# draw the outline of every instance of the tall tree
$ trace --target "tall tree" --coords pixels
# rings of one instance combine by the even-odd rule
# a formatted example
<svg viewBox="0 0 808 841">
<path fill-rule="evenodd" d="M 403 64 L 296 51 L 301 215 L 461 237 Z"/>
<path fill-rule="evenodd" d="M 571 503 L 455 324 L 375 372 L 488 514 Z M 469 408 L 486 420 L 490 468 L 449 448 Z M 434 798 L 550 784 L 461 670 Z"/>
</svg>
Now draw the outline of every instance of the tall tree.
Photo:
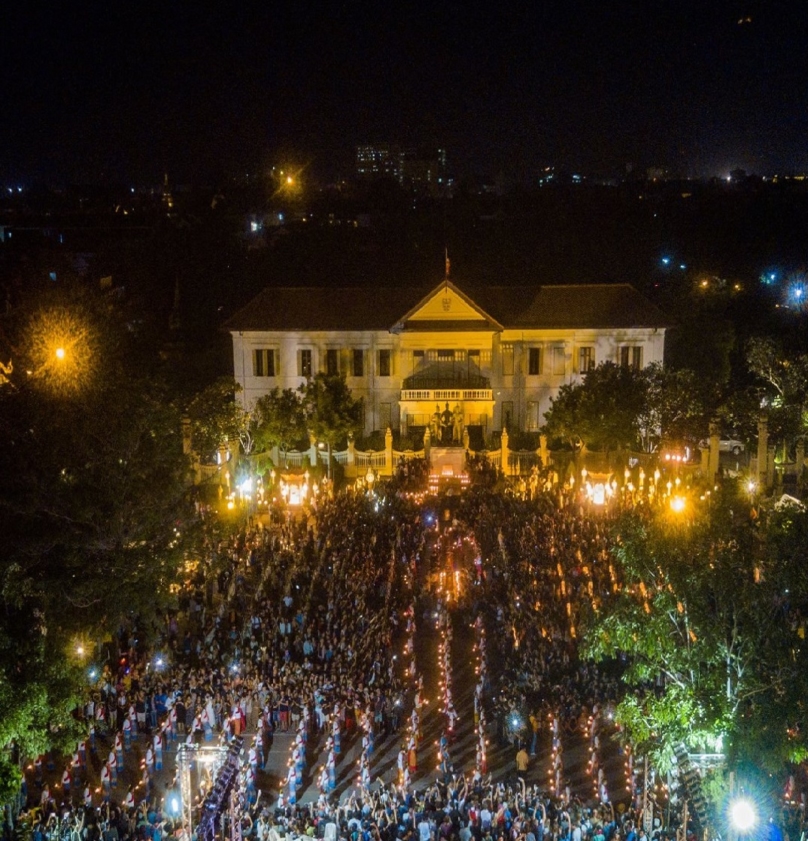
<svg viewBox="0 0 808 841">
<path fill-rule="evenodd" d="M 608 451 L 636 446 L 641 438 L 640 420 L 645 408 L 645 383 L 641 372 L 609 362 L 605 362 L 585 374 L 581 382 L 562 386 L 547 413 L 544 431 L 548 436 L 566 440 L 574 444 L 579 440 L 591 447 L 601 448 Z"/>
<path fill-rule="evenodd" d="M 631 741 L 652 756 L 661 770 L 672 762 L 674 745 L 683 741 L 692 748 L 726 751 L 732 765 L 752 756 L 769 770 L 782 771 L 784 759 L 801 760 L 808 745 L 806 706 L 808 651 L 804 643 L 804 620 L 808 599 L 808 578 L 793 562 L 795 553 L 806 548 L 806 514 L 795 512 L 787 525 L 773 518 L 760 538 L 744 513 L 744 500 L 729 493 L 719 502 L 697 514 L 635 513 L 626 516 L 616 531 L 615 565 L 622 584 L 591 616 L 585 632 L 585 652 L 594 659 L 626 658 L 628 666 L 623 676 L 627 691 L 617 711 Z M 674 522 L 674 516 L 686 517 L 688 521 Z"/>
<path fill-rule="evenodd" d="M 781 342 L 769 338 L 751 338 L 747 345 L 746 360 L 750 371 L 762 382 L 773 433 L 786 440 L 804 434 L 808 428 L 808 354 L 787 350 Z"/>
<path fill-rule="evenodd" d="M 270 450 L 276 446 L 283 450 L 306 439 L 307 435 L 306 421 L 301 393 L 292 389 L 275 389 L 257 400 L 252 413 L 252 421 L 256 446 L 259 452 Z"/>
<path fill-rule="evenodd" d="M 651 452 L 659 441 L 669 443 L 685 443 L 694 447 L 705 434 L 708 426 L 710 401 L 707 390 L 712 386 L 699 378 L 691 369 L 670 370 L 656 363 L 642 370 L 641 377 L 644 398 L 641 402 L 643 409 L 640 419 L 640 432 L 644 449 Z"/>
<path fill-rule="evenodd" d="M 315 439 L 326 443 L 328 450 L 328 464 L 329 476 L 331 471 L 331 451 L 359 429 L 361 402 L 353 398 L 344 375 L 328 375 L 324 373 L 318 373 L 307 381 L 300 389 L 302 395 L 306 424 L 310 433 Z"/>
<path fill-rule="evenodd" d="M 215 453 L 219 447 L 229 441 L 238 441 L 243 452 L 249 455 L 254 445 L 253 433 L 254 429 L 250 413 L 244 410 L 236 396 L 242 387 L 231 377 L 220 377 L 196 394 L 189 402 L 186 411 L 191 423 L 192 438 L 194 449 L 201 454 Z"/>
<path fill-rule="evenodd" d="M 0 714 L 6 729 L 0 729 L 0 746 L 39 751 L 75 728 L 70 714 L 76 695 L 79 664 L 66 657 L 72 639 L 96 639 L 134 614 L 147 620 L 160 614 L 179 561 L 187 497 L 187 465 L 181 449 L 180 415 L 160 383 L 156 353 L 139 341 L 133 316 L 122 301 L 85 290 L 57 288 L 34 294 L 3 319 L 2 332 L 14 357 L 14 376 L 0 391 L 0 527 L 5 545 L 0 570 L 0 687 L 15 687 L 14 691 L 0 693 Z M 34 729 L 29 733 L 18 729 L 21 722 Z"/>
</svg>

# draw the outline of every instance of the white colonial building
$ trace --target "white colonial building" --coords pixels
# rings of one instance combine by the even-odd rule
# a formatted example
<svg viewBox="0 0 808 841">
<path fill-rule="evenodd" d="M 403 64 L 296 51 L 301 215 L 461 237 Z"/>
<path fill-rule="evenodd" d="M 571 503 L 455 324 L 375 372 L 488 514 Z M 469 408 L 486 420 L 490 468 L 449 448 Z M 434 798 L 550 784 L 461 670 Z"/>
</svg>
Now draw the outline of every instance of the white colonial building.
<svg viewBox="0 0 808 841">
<path fill-rule="evenodd" d="M 605 361 L 637 368 L 662 361 L 666 320 L 658 309 L 629 285 L 584 285 L 475 288 L 464 291 L 447 279 L 434 288 L 267 288 L 225 324 L 233 339 L 234 375 L 242 387 L 241 398 L 247 407 L 273 388 L 296 388 L 317 371 L 344 374 L 354 395 L 363 399 L 365 432 L 394 428 L 421 433 L 438 410 L 462 413 L 463 427 L 486 434 L 497 429 L 536 431 L 561 385 L 577 381 L 588 369 Z"/>
</svg>

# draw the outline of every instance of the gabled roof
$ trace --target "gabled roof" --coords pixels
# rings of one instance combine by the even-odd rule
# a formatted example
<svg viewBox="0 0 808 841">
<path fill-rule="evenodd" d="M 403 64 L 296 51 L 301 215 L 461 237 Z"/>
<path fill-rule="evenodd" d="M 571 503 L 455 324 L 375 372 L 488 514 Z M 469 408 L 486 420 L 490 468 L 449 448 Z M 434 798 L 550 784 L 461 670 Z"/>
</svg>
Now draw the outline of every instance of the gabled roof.
<svg viewBox="0 0 808 841">
<path fill-rule="evenodd" d="M 503 326 L 482 309 L 479 305 L 447 278 L 439 286 L 432 290 L 391 327 L 391 332 L 401 332 L 409 330 L 419 330 L 434 331 L 442 328 L 448 330 L 478 330 L 501 331 Z M 432 305 L 437 297 L 445 306 L 436 310 Z M 461 307 L 461 313 L 456 312 L 458 302 Z"/>
<path fill-rule="evenodd" d="M 224 323 L 224 330 L 236 332 L 332 331 L 370 331 L 485 329 L 495 331 L 506 329 L 596 329 L 665 328 L 670 323 L 658 308 L 628 284 L 489 287 L 467 288 L 465 292 L 450 282 L 449 287 L 476 311 L 479 318 L 460 318 L 447 311 L 446 318 L 414 319 L 424 305 L 446 288 L 446 280 L 436 287 L 293 287 L 267 288 Z"/>
</svg>

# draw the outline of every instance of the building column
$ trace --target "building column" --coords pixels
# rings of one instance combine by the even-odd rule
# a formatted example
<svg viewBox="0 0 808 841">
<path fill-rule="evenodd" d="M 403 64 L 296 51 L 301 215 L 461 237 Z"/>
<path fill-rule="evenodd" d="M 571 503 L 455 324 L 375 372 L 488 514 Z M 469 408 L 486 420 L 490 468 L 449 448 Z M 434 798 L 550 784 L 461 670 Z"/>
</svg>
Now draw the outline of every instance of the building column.
<svg viewBox="0 0 808 841">
<path fill-rule="evenodd" d="M 385 435 L 385 471 L 386 475 L 391 476 L 393 475 L 393 435 L 391 427 L 388 426 Z"/>
<path fill-rule="evenodd" d="M 510 452 L 509 443 L 509 437 L 507 428 L 503 428 L 501 436 L 501 469 L 503 474 L 507 475 L 509 471 L 509 456 Z"/>
<path fill-rule="evenodd" d="M 310 435 L 309 437 L 310 441 L 309 456 L 310 465 L 312 470 L 316 469 L 319 463 L 317 442 L 314 436 Z"/>
<path fill-rule="evenodd" d="M 431 434 L 430 427 L 426 426 L 424 433 L 423 443 L 424 451 L 424 456 L 425 460 L 429 465 L 430 461 L 431 439 Z"/>
</svg>

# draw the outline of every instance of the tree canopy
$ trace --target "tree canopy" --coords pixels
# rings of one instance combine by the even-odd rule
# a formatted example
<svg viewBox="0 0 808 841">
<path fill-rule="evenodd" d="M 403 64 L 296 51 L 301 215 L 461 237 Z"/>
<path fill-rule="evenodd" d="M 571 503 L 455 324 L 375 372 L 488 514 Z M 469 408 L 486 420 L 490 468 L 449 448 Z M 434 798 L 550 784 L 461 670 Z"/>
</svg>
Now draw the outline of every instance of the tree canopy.
<svg viewBox="0 0 808 841">
<path fill-rule="evenodd" d="M 336 447 L 359 428 L 360 401 L 353 398 L 344 375 L 329 375 L 319 372 L 300 387 L 307 429 L 319 441 L 323 441 L 331 447 Z"/>
<path fill-rule="evenodd" d="M 551 437 L 561 438 L 574 443 L 579 439 L 589 446 L 612 450 L 631 447 L 636 444 L 640 434 L 639 420 L 643 407 L 643 398 L 640 373 L 629 367 L 622 367 L 610 362 L 605 362 L 585 374 L 581 382 L 563 385 L 545 417 L 544 431 Z"/>
<path fill-rule="evenodd" d="M 36 753 L 71 736 L 75 727 L 70 715 L 86 677 L 79 662 L 68 656 L 77 637 L 92 640 L 130 616 L 152 617 L 160 610 L 180 557 L 180 538 L 184 524 L 187 466 L 182 450 L 180 414 L 162 385 L 157 355 L 139 341 L 137 323 L 122 301 L 80 288 L 58 288 L 36 292 L 3 319 L 2 334 L 13 360 L 14 374 L 0 389 L 0 528 L 5 539 L 0 571 L 0 744 Z"/>
<path fill-rule="evenodd" d="M 287 449 L 291 446 L 306 439 L 307 435 L 306 420 L 300 393 L 292 389 L 275 389 L 257 400 L 252 413 L 252 421 L 256 446 L 259 451 L 267 451 L 277 446 L 282 449 Z"/>
<path fill-rule="evenodd" d="M 756 337 L 747 342 L 746 359 L 750 371 L 761 384 L 761 401 L 766 405 L 773 433 L 778 437 L 789 439 L 804 434 L 808 426 L 808 354 L 786 348 L 782 342 L 769 338 Z"/>
<path fill-rule="evenodd" d="M 639 750 L 649 753 L 662 771 L 670 765 L 676 743 L 727 753 L 731 766 L 750 758 L 779 771 L 784 760 L 800 761 L 808 748 L 806 705 L 808 654 L 804 641 L 804 619 L 808 605 L 808 576 L 794 558 L 807 547 L 808 517 L 803 511 L 771 516 L 762 542 L 751 521 L 744 518 L 744 500 L 730 496 L 686 523 L 637 511 L 624 517 L 616 530 L 615 566 L 623 585 L 592 613 L 585 634 L 585 652 L 593 659 L 626 658 L 628 665 L 623 678 L 628 690 L 618 709 L 618 718 Z"/>
<path fill-rule="evenodd" d="M 243 452 L 248 454 L 252 451 L 254 443 L 253 433 L 254 427 L 250 414 L 243 409 L 236 396 L 242 387 L 231 377 L 220 377 L 195 394 L 186 407 L 186 413 L 191 425 L 193 448 L 200 454 L 212 454 L 227 441 L 239 441 Z"/>
</svg>

